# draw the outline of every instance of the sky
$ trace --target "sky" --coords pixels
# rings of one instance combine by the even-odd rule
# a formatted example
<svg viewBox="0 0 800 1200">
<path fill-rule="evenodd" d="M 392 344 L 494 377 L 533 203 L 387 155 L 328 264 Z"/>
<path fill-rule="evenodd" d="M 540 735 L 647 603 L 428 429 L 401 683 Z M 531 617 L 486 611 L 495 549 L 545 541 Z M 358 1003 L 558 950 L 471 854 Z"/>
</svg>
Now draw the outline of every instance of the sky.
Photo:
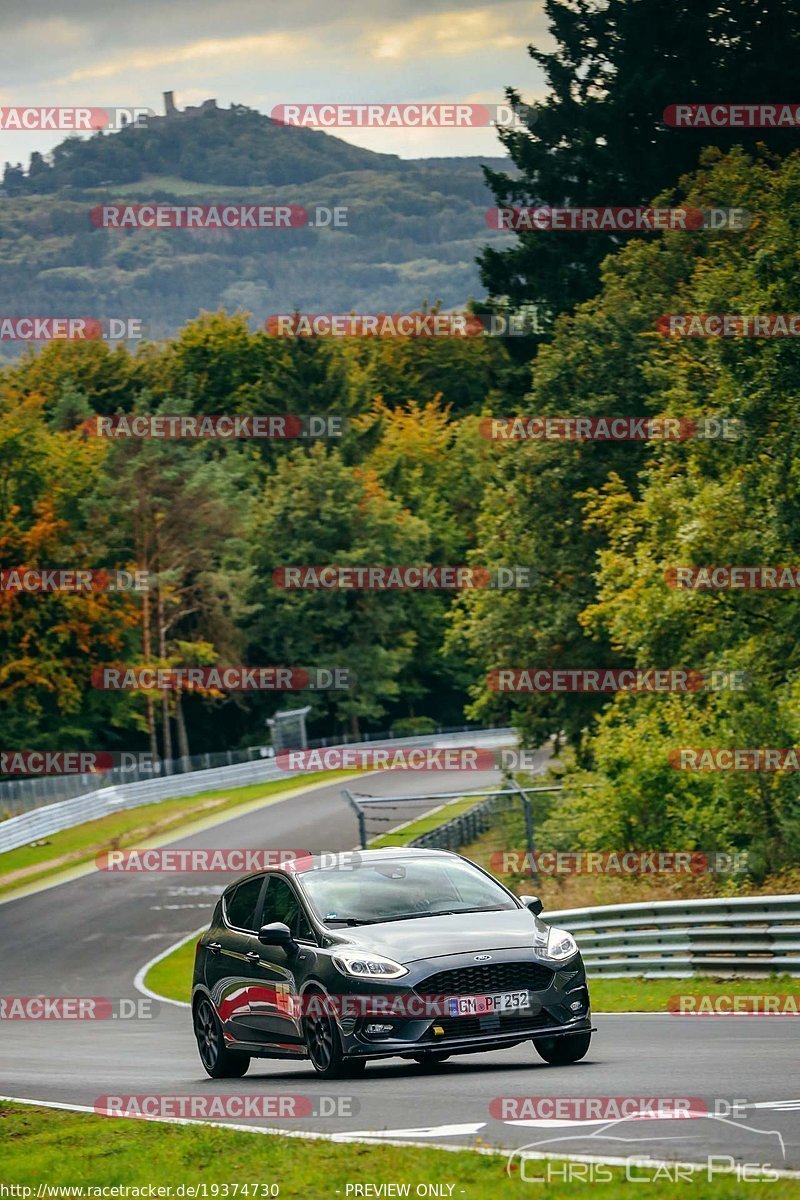
<svg viewBox="0 0 800 1200">
<path fill-rule="evenodd" d="M 172 90 L 179 108 L 214 97 L 221 106 L 239 102 L 269 114 L 280 103 L 446 102 L 503 103 L 506 86 L 516 87 L 528 102 L 544 96 L 544 76 L 526 51 L 529 43 L 545 49 L 551 44 L 542 0 L 295 0 L 281 3 L 271 0 L 140 0 L 128 5 L 110 0 L 0 0 L 0 40 L 3 68 L 0 78 L 0 106 L 141 106 L 163 112 L 162 92 Z M 493 129 L 337 129 L 329 131 L 360 146 L 408 157 L 503 153 Z M 33 150 L 45 153 L 67 136 L 60 132 L 4 131 L 0 131 L 0 162 L 27 163 Z"/>
</svg>

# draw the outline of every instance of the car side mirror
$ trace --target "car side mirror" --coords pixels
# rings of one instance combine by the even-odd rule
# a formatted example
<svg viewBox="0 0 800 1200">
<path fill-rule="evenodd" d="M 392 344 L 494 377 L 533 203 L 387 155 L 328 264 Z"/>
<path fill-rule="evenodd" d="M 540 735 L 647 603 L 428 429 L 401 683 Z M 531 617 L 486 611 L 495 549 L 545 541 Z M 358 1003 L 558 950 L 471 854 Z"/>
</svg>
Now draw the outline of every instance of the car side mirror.
<svg viewBox="0 0 800 1200">
<path fill-rule="evenodd" d="M 261 944 L 271 946 L 278 946 L 290 951 L 295 945 L 295 940 L 288 926 L 282 922 L 274 922 L 262 926 L 258 933 L 258 939 Z"/>
<path fill-rule="evenodd" d="M 543 904 L 539 897 L 531 895 L 519 896 L 520 901 L 531 911 L 533 915 L 537 916 L 541 914 L 543 910 Z"/>
</svg>

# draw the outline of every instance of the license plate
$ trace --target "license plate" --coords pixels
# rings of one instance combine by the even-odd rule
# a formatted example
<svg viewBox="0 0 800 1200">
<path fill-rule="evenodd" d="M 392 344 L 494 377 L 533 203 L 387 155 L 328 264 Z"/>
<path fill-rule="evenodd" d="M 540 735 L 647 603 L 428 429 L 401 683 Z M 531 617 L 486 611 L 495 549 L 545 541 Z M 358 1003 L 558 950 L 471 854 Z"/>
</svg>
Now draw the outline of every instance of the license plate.
<svg viewBox="0 0 800 1200">
<path fill-rule="evenodd" d="M 530 993 L 526 990 L 520 991 L 489 994 L 452 997 L 448 998 L 450 1016 L 461 1016 L 484 1015 L 512 1011 L 527 1008 L 530 1004 Z"/>
</svg>

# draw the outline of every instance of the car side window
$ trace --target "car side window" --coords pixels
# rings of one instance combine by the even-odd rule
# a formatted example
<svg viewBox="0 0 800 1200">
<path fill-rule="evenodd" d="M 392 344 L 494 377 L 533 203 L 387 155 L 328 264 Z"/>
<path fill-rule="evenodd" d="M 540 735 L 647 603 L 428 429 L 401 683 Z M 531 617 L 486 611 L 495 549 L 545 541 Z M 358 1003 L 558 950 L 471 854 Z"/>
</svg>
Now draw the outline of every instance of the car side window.
<svg viewBox="0 0 800 1200">
<path fill-rule="evenodd" d="M 237 928 L 254 931 L 258 928 L 255 922 L 256 908 L 263 882 L 263 877 L 258 877 L 246 881 L 236 887 L 232 892 L 227 894 L 225 901 L 225 907 L 228 923 Z"/>
<path fill-rule="evenodd" d="M 295 938 L 313 939 L 313 933 L 306 915 L 291 885 L 285 880 L 277 876 L 272 876 L 269 880 L 262 910 L 262 914 L 259 926 L 276 922 L 282 922 L 288 926 Z"/>
</svg>

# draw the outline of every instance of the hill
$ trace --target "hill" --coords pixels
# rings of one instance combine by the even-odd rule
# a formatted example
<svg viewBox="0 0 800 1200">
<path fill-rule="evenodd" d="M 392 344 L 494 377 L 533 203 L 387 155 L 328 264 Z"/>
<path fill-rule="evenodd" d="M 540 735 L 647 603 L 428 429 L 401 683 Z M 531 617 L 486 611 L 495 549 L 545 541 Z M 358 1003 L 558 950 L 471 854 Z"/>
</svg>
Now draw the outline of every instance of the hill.
<svg viewBox="0 0 800 1200">
<path fill-rule="evenodd" d="M 259 323 L 272 311 L 406 310 L 439 299 L 450 308 L 482 293 L 474 257 L 487 239 L 501 243 L 505 236 L 487 230 L 484 211 L 492 202 L 476 157 L 410 160 L 359 148 L 323 132 L 283 126 L 242 105 L 225 110 L 212 107 L 85 139 L 69 137 L 45 160 L 35 154 L 27 171 L 7 165 L 0 204 L 0 311 L 7 315 L 82 315 L 142 317 L 151 338 L 168 336 L 201 310 L 246 308 Z M 99 204 L 151 202 L 186 204 L 191 203 L 288 204 L 347 208 L 347 228 L 302 228 L 279 230 L 104 229 L 93 226 L 88 213 Z M 19 352 L 19 343 L 6 342 L 0 348 L 8 356 Z M 488 166 L 508 165 L 506 159 L 486 159 Z"/>
</svg>

